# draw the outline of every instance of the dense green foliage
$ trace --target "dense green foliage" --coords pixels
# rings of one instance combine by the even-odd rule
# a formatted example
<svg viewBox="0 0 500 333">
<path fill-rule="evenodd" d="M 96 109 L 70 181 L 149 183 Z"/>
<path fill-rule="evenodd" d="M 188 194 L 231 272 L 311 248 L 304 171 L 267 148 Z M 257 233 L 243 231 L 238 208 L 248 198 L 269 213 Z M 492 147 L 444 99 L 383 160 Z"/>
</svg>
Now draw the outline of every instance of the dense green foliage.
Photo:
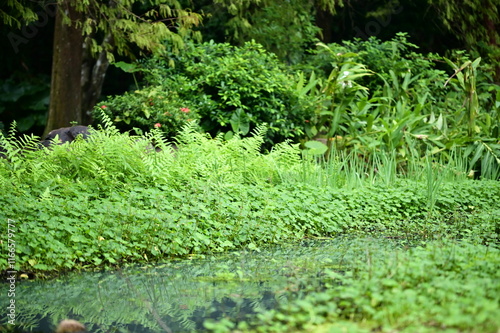
<svg viewBox="0 0 500 333">
<path fill-rule="evenodd" d="M 94 38 L 93 43 L 87 43 L 85 48 L 112 57 L 112 51 L 137 57 L 140 53 L 138 49 L 152 50 L 163 47 L 162 39 L 169 40 L 171 48 L 182 49 L 183 39 L 193 35 L 198 41 L 202 34 L 205 41 L 228 42 L 240 46 L 253 39 L 267 50 L 276 54 L 280 60 L 294 64 L 308 62 L 306 56 L 317 41 L 327 42 L 349 40 L 354 36 L 368 39 L 371 35 L 386 41 L 400 31 L 408 32 L 412 37 L 412 41 L 423 49 L 451 57 L 455 49 L 465 49 L 476 57 L 483 57 L 481 66 L 491 74 L 490 82 L 498 82 L 499 75 L 498 54 L 498 11 L 491 0 L 481 5 L 479 0 L 471 1 L 464 5 L 456 1 L 423 0 L 379 1 L 356 0 L 345 6 L 345 1 L 331 0 L 295 0 L 286 2 L 273 0 L 245 1 L 224 0 L 212 1 L 201 0 L 189 1 L 177 1 L 167 0 L 142 3 L 131 1 L 117 8 L 94 1 L 86 1 L 75 8 L 86 16 L 79 21 L 86 35 Z M 0 19 L 4 24 L 0 31 L 5 58 L 2 62 L 1 81 L 12 76 L 22 76 L 26 81 L 49 74 L 52 45 L 52 30 L 54 13 L 53 2 L 8 0 L 0 12 Z M 0 91 L 0 107 L 6 107 L 7 111 L 2 114 L 5 128 L 14 118 L 20 126 L 21 131 L 38 131 L 47 112 L 23 103 L 1 105 L 3 99 Z M 104 84 L 104 94 L 113 94 L 117 92 L 109 87 L 119 85 L 118 92 L 126 91 L 129 81 L 108 72 L 110 80 Z M 26 120 L 25 113 L 33 113 L 38 117 L 35 123 Z M 51 81 L 39 80 L 37 88 L 44 88 Z M 25 22 L 35 24 L 13 31 L 11 27 L 21 28 Z M 37 54 L 32 57 L 28 49 L 37 48 Z M 101 13 L 107 17 L 101 21 L 96 13 Z M 162 24 L 159 17 L 167 17 Z M 140 48 L 135 48 L 130 45 L 135 43 Z M 91 105 L 84 109 L 89 110 L 95 102 Z M 114 41 L 110 42 L 110 33 Z M 414 74 L 420 70 L 414 68 Z"/>
<path fill-rule="evenodd" d="M 113 118 L 118 128 L 124 131 L 135 129 L 142 133 L 150 130 L 154 128 L 160 128 L 167 137 L 172 138 L 176 136 L 187 121 L 197 120 L 199 117 L 198 113 L 191 108 L 185 106 L 191 104 L 180 99 L 176 91 L 168 91 L 159 86 L 150 86 L 142 89 L 131 92 L 127 92 L 123 95 L 116 96 L 104 102 L 100 103 L 100 107 L 96 107 L 94 111 L 95 116 L 100 118 L 103 113 Z"/>
<path fill-rule="evenodd" d="M 324 45 L 303 70 L 312 72 L 308 84 L 304 89 L 317 100 L 316 114 L 306 123 L 309 137 L 324 137 L 331 140 L 330 144 L 337 149 L 357 149 L 366 157 L 379 151 L 396 152 L 398 161 L 403 165 L 414 156 L 422 157 L 429 152 L 433 154 L 440 152 L 451 153 L 456 147 L 469 157 L 471 170 L 482 170 L 484 176 L 495 179 L 499 177 L 500 163 L 500 147 L 498 143 L 500 127 L 500 89 L 481 68 L 481 59 L 470 60 L 463 54 L 458 54 L 455 61 L 433 55 L 423 55 L 414 51 L 415 46 L 408 42 L 406 34 L 399 34 L 392 40 L 385 43 L 373 38 L 367 41 L 358 40 L 341 44 Z M 452 68 L 455 72 L 449 75 L 445 70 Z"/>
<path fill-rule="evenodd" d="M 278 186 L 271 189 L 256 185 L 244 187 L 207 185 L 191 183 L 188 188 L 181 190 L 164 185 L 148 188 L 129 186 L 106 195 L 98 190 L 98 184 L 93 184 L 94 190 L 89 190 L 88 185 L 82 189 L 82 184 L 51 189 L 39 194 L 31 193 L 26 190 L 4 186 L 2 218 L 17 221 L 16 237 L 20 240 L 17 245 L 18 269 L 25 270 L 55 271 L 139 262 L 197 253 L 220 252 L 242 247 L 256 247 L 298 240 L 304 237 L 331 236 L 346 232 L 361 231 L 381 231 L 393 235 L 411 233 L 412 237 L 433 237 L 437 233 L 454 234 L 462 224 L 471 225 L 462 211 L 475 210 L 484 211 L 484 203 L 490 208 L 499 194 L 498 184 L 480 184 L 484 195 L 478 198 L 476 189 L 465 183 L 460 186 L 446 186 L 437 204 L 439 208 L 432 219 L 426 218 L 425 189 L 414 186 L 413 192 L 406 187 L 400 189 L 386 188 L 336 192 L 330 189 L 318 190 L 318 188 Z M 499 212 L 496 207 L 496 214 L 469 218 L 481 222 L 481 235 L 487 241 L 498 242 Z M 463 193 L 457 199 L 455 193 Z"/>
<path fill-rule="evenodd" d="M 87 141 L 80 138 L 69 144 L 40 147 L 38 136 L 18 136 L 15 122 L 8 136 L 0 135 L 0 232 L 15 240 L 15 269 L 25 277 L 47 277 L 73 270 L 99 270 L 180 258 L 240 250 L 257 252 L 269 246 L 307 240 L 358 236 L 399 242 L 382 254 L 364 240 L 356 254 L 339 249 L 340 263 L 328 258 L 324 267 L 315 256 L 315 284 L 301 276 L 300 262 L 287 263 L 281 271 L 290 279 L 273 303 L 277 308 L 254 317 L 205 321 L 204 328 L 216 332 L 350 331 L 355 332 L 498 332 L 499 323 L 500 221 L 500 91 L 498 84 L 498 12 L 491 1 L 472 1 L 458 7 L 456 1 L 427 0 L 445 27 L 460 34 L 469 52 L 449 50 L 445 56 L 420 53 L 404 32 L 385 42 L 375 37 L 334 43 L 315 43 L 321 29 L 328 35 L 333 32 L 332 19 L 343 0 L 243 1 L 239 0 L 195 1 L 188 4 L 207 8 L 212 20 L 202 32 L 233 43 L 190 43 L 179 53 L 185 38 L 201 36 L 190 28 L 198 25 L 201 17 L 188 9 L 186 1 L 151 1 L 160 6 L 154 9 L 130 1 L 118 8 L 95 0 L 74 4 L 85 37 L 85 55 L 100 54 L 104 72 L 113 51 L 133 57 L 131 43 L 156 53 L 134 64 L 114 63 L 142 79 L 134 91 L 109 98 L 93 110 L 104 128 L 92 131 Z M 47 97 L 47 80 L 35 80 L 24 63 L 30 81 L 0 76 L 0 114 L 19 117 L 18 128 L 23 131 L 43 123 Z M 391 17 L 410 17 L 416 2 L 408 0 L 387 3 L 354 0 L 367 20 L 350 29 L 367 38 L 369 27 L 389 28 Z M 14 27 L 37 18 L 26 1 L 8 0 L 6 11 L 0 10 L 0 20 Z M 210 313 L 212 305 L 183 311 L 187 303 L 159 303 L 162 314 L 179 317 L 175 324 L 193 331 L 195 311 Z M 136 294 L 125 298 L 128 303 L 143 303 L 145 307 L 131 316 L 144 327 L 158 328 L 152 301 Z M 207 281 L 248 280 L 242 267 L 203 276 Z M 7 270 L 8 251 L 1 251 L 0 269 Z M 119 291 L 109 289 L 110 299 L 119 299 Z M 159 16 L 168 17 L 172 25 L 157 21 Z M 88 73 L 100 72 L 89 63 Z M 352 13 L 350 4 L 339 13 Z M 155 320 L 147 322 L 145 315 L 153 315 Z M 353 261 L 344 266 L 344 256 Z M 121 284 L 131 287 L 131 278 Z M 34 305 L 33 315 L 41 311 Z M 81 93 L 98 96 L 89 90 Z"/>
<path fill-rule="evenodd" d="M 229 139 L 234 133 L 246 135 L 258 124 L 267 123 L 269 127 L 266 137 L 267 148 L 286 139 L 304 143 L 308 140 L 319 139 L 326 143 L 329 149 L 355 151 L 367 160 L 383 151 L 396 154 L 398 166 L 405 169 L 409 160 L 443 152 L 449 158 L 457 151 L 468 159 L 468 169 L 483 177 L 497 179 L 500 174 L 500 89 L 482 69 L 480 57 L 471 62 L 464 53 L 457 53 L 452 60 L 431 54 L 425 55 L 415 51 L 416 46 L 409 42 L 406 34 L 402 33 L 385 43 L 373 37 L 367 41 L 357 40 L 340 44 L 319 44 L 318 50 L 305 61 L 294 75 L 288 74 L 275 58 L 264 52 L 261 46 L 251 43 L 239 48 L 223 44 L 206 43 L 201 45 L 190 45 L 189 52 L 181 56 L 155 57 L 147 61 L 144 69 L 146 87 L 133 93 L 114 97 L 105 102 L 107 114 L 123 129 L 138 127 L 145 131 L 158 122 L 169 137 L 175 136 L 186 119 L 200 119 L 201 128 L 213 136 L 224 132 Z M 176 67 L 169 67 L 167 59 L 174 61 Z M 181 109 L 190 111 L 189 115 L 182 114 Z M 325 152 L 327 146 L 317 150 Z"/>
<path fill-rule="evenodd" d="M 170 41 L 177 51 L 182 46 L 184 37 L 189 36 L 200 40 L 199 33 L 193 32 L 192 28 L 200 23 L 201 16 L 183 8 L 180 2 L 176 0 L 149 1 L 147 4 L 139 1 L 129 1 L 119 6 L 112 5 L 91 0 L 79 3 L 72 3 L 73 9 L 80 14 L 81 22 L 72 21 L 68 12 L 63 16 L 64 25 L 76 27 L 81 30 L 82 34 L 91 40 L 86 51 L 95 54 L 105 51 L 108 59 L 114 59 L 113 50 L 122 55 L 126 55 L 135 58 L 134 52 L 130 49 L 133 44 L 143 50 L 150 51 L 164 48 L 163 41 Z M 30 23 L 40 20 L 39 14 L 44 20 L 48 20 L 48 11 L 53 9 L 42 1 L 30 3 L 26 1 L 7 0 L 7 10 L 0 10 L 0 20 L 6 25 L 21 28 L 23 24 Z M 9 41 L 16 40 L 17 45 L 27 43 L 26 38 L 9 36 Z M 67 9 L 68 1 L 59 0 L 55 3 L 60 6 L 57 10 Z M 173 26 L 165 24 L 157 18 L 167 18 L 170 22 L 175 24 L 177 29 L 173 30 Z M 28 38 L 31 33 L 23 33 Z M 46 22 L 38 25 L 44 26 Z M 81 47 L 79 44 L 74 47 Z M 112 42 L 109 36 L 112 36 Z M 55 16 L 52 12 L 51 16 Z"/>
<path fill-rule="evenodd" d="M 28 21 L 28 22 L 37 20 L 38 17 L 34 10 L 28 6 L 26 6 L 25 1 L 21 0 L 7 0 L 5 4 L 6 6 L 0 10 L 0 20 L 8 26 L 15 26 L 21 28 L 24 22 Z"/>
<path fill-rule="evenodd" d="M 0 182 L 3 189 L 1 218 L 17 221 L 16 237 L 24 240 L 17 245 L 19 269 L 49 271 L 133 262 L 205 252 L 219 252 L 241 247 L 254 247 L 317 236 L 331 236 L 350 231 L 380 231 L 394 233 L 416 232 L 421 237 L 431 237 L 437 233 L 453 233 L 458 229 L 456 223 L 480 218 L 483 241 L 496 243 L 498 239 L 491 235 L 498 231 L 498 200 L 500 187 L 497 181 L 468 182 L 464 175 L 456 177 L 454 182 L 442 182 L 434 177 L 440 170 L 430 166 L 420 174 L 424 180 L 399 178 L 387 171 L 389 160 L 372 165 L 380 172 L 360 177 L 352 163 L 354 178 L 339 164 L 333 164 L 326 170 L 309 159 L 301 160 L 299 148 L 285 144 L 277 146 L 268 154 L 260 154 L 260 147 L 264 140 L 264 130 L 259 131 L 253 137 L 242 139 L 235 137 L 228 142 L 210 139 L 187 126 L 179 139 L 177 152 L 168 147 L 158 130 L 145 137 L 132 137 L 109 126 L 107 130 L 94 132 L 89 139 L 55 147 L 51 150 L 31 150 L 37 144 L 34 138 L 2 138 L 2 146 L 7 150 L 0 166 Z M 154 142 L 164 150 L 156 153 L 149 142 Z M 487 212 L 494 215 L 476 215 Z"/>
<path fill-rule="evenodd" d="M 258 251 L 266 247 L 312 238 L 322 239 L 352 234 L 398 239 L 402 245 L 422 245 L 408 252 L 391 251 L 391 255 L 380 258 L 365 245 L 358 260 L 347 267 L 337 266 L 321 269 L 318 282 L 298 294 L 294 292 L 301 278 L 290 282 L 277 302 L 279 309 L 269 312 L 260 309 L 261 315 L 240 321 L 206 321 L 205 328 L 223 333 L 233 329 L 263 331 L 326 330 L 348 326 L 358 331 L 428 328 L 442 327 L 460 332 L 493 332 L 498 322 L 498 286 L 500 230 L 500 182 L 491 180 L 476 181 L 467 178 L 465 164 L 457 154 L 455 163 L 415 159 L 404 173 L 397 172 L 395 155 L 380 154 L 378 159 L 360 163 L 356 155 L 332 155 L 326 163 L 318 163 L 310 151 L 301 152 L 298 146 L 286 143 L 275 146 L 269 153 L 261 154 L 261 146 L 265 141 L 265 128 L 259 127 L 252 137 L 235 136 L 228 141 L 199 133 L 194 126 L 186 126 L 176 140 L 177 150 L 171 147 L 158 128 L 143 136 L 120 133 L 108 118 L 105 129 L 93 131 L 87 140 L 77 139 L 73 143 L 38 149 L 37 137 L 0 137 L 0 145 L 5 151 L 0 162 L 1 207 L 0 218 L 7 222 L 16 242 L 15 270 L 40 277 L 53 276 L 69 270 L 91 270 L 162 261 L 167 259 L 245 249 Z M 243 279 L 242 274 L 228 269 L 213 279 Z M 464 313 L 454 304 L 475 304 Z M 0 269 L 6 269 L 7 253 L 2 252 Z M 164 304 L 160 311 L 172 314 L 178 313 Z M 187 312 L 183 312 L 182 323 L 192 325 Z M 0 230 L 5 236 L 7 223 L 2 223 Z M 155 325 L 143 319 L 142 325 Z M 294 269 L 289 274 L 300 274 Z"/>
<path fill-rule="evenodd" d="M 234 47 L 227 44 L 204 43 L 200 45 L 191 44 L 179 57 L 172 54 L 152 58 L 145 65 L 146 78 L 145 83 L 146 87 L 133 94 L 112 98 L 105 102 L 107 114 L 111 116 L 119 126 L 125 123 L 130 127 L 151 128 L 152 124 L 166 122 L 165 130 L 169 133 L 177 133 L 180 129 L 178 124 L 168 120 L 171 116 L 163 112 L 173 113 L 164 103 L 187 108 L 195 114 L 191 119 L 200 118 L 200 125 L 203 130 L 212 134 L 226 133 L 228 138 L 235 134 L 247 135 L 258 125 L 265 123 L 269 129 L 265 137 L 268 143 L 277 143 L 289 138 L 299 139 L 303 134 L 304 122 L 312 112 L 311 99 L 295 90 L 291 84 L 296 78 L 285 70 L 275 56 L 267 52 L 257 43 L 247 43 L 242 47 Z M 153 99 L 162 97 L 165 102 L 159 103 Z M 174 58 L 175 67 L 170 67 L 169 62 Z M 144 103 L 145 97 L 151 98 L 151 103 Z"/>
<path fill-rule="evenodd" d="M 217 255 L 194 255 L 184 260 L 171 260 L 153 265 L 140 265 L 109 272 L 98 272 L 66 275 L 50 281 L 24 281 L 16 292 L 16 305 L 24 310 L 16 328 L 26 331 L 40 327 L 40 316 L 53 327 L 69 314 L 83 323 L 91 332 L 128 331 L 223 332 L 232 327 L 234 331 L 274 331 L 278 332 L 299 331 L 322 332 L 347 330 L 351 332 L 400 331 L 495 332 L 500 320 L 498 303 L 498 270 L 500 255 L 497 249 L 475 244 L 473 238 L 456 242 L 440 237 L 428 241 L 360 235 L 352 235 L 333 239 L 309 240 L 263 248 L 258 251 L 241 250 Z M 1 298 L 0 306 L 7 306 L 7 298 Z M 94 293 L 96 284 L 99 289 L 99 297 Z"/>
<path fill-rule="evenodd" d="M 428 0 L 430 5 L 437 10 L 442 20 L 443 25 L 449 30 L 454 32 L 458 38 L 464 42 L 466 48 L 488 59 L 492 67 L 497 84 L 500 80 L 500 35 L 499 31 L 500 13 L 498 9 L 498 3 L 492 0 L 481 1 L 479 0 L 473 0 L 460 5 L 455 1 L 433 0 Z M 470 15 L 472 11 L 475 15 Z"/>
<path fill-rule="evenodd" d="M 301 61 L 308 48 L 318 41 L 321 31 L 315 22 L 313 13 L 317 10 L 325 8 L 329 12 L 334 13 L 336 7 L 343 4 L 342 0 L 329 0 L 309 1 L 295 0 L 283 2 L 270 0 L 247 1 L 217 0 L 213 5 L 204 8 L 208 14 L 205 20 L 215 32 L 206 28 L 202 30 L 204 37 L 220 42 L 223 35 L 225 41 L 229 41 L 234 45 L 242 45 L 248 41 L 253 40 L 262 45 L 266 50 L 274 53 L 282 60 L 288 63 L 296 63 Z"/>
<path fill-rule="evenodd" d="M 460 1 L 432 0 L 416 1 L 412 0 L 382 1 L 355 0 L 348 2 L 341 0 L 314 0 L 310 1 L 294 0 L 285 2 L 272 0 L 239 1 L 231 0 L 218 0 L 209 6 L 204 1 L 196 2 L 194 7 L 208 13 L 205 22 L 208 26 L 202 29 L 204 37 L 221 42 L 229 40 L 236 45 L 241 45 L 245 42 L 253 39 L 288 63 L 300 63 L 312 44 L 319 39 L 327 43 L 355 38 L 363 38 L 378 37 L 384 40 L 401 31 L 410 33 L 416 43 L 430 51 L 437 52 L 449 56 L 453 49 L 463 49 L 473 53 L 475 57 L 487 58 L 495 82 L 499 82 L 500 77 L 499 54 L 499 11 L 494 0 L 475 0 L 464 3 Z"/>
</svg>

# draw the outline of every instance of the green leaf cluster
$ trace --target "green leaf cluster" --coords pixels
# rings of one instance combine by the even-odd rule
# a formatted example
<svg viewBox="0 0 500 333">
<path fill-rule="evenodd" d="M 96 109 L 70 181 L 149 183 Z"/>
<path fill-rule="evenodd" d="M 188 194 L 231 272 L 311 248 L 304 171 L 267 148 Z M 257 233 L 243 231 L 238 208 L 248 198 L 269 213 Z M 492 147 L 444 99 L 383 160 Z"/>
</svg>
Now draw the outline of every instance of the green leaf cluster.
<svg viewBox="0 0 500 333">
<path fill-rule="evenodd" d="M 160 51 L 165 49 L 164 41 L 168 41 L 175 52 L 183 47 L 185 38 L 190 37 L 200 39 L 200 35 L 191 29 L 200 24 L 201 16 L 183 8 L 180 2 L 176 0 L 161 0 L 148 2 L 147 5 L 138 1 L 124 1 L 119 4 L 102 3 L 98 1 L 92 0 L 74 3 L 75 10 L 83 14 L 83 21 L 72 22 L 65 15 L 64 24 L 73 25 L 80 29 L 85 36 L 91 37 L 89 51 L 94 55 L 105 51 L 109 61 L 114 61 L 114 54 L 109 50 L 114 49 L 118 54 L 134 58 L 133 45 L 146 52 Z M 97 35 L 112 36 L 111 42 L 105 38 L 102 43 L 98 43 Z"/>
<path fill-rule="evenodd" d="M 22 0 L 6 0 L 4 4 L 6 6 L 2 9 L 0 9 L 0 21 L 8 26 L 12 27 L 21 28 L 24 24 L 38 20 L 38 15 L 33 9 L 26 5 L 26 1 Z"/>
<path fill-rule="evenodd" d="M 330 149 L 356 151 L 368 159 L 379 151 L 396 152 L 399 166 L 404 168 L 408 161 L 415 157 L 424 159 L 427 154 L 435 155 L 442 152 L 450 156 L 457 150 L 469 159 L 468 169 L 474 172 L 480 172 L 483 177 L 498 178 L 500 165 L 498 140 L 500 124 L 498 101 L 500 94 L 499 87 L 491 82 L 491 78 L 479 68 L 480 58 L 470 61 L 465 54 L 455 54 L 457 60 L 453 61 L 434 55 L 425 55 L 412 51 L 416 46 L 408 42 L 406 34 L 401 33 L 390 41 L 382 42 L 374 37 L 366 41 L 357 40 L 340 44 L 321 45 L 320 49 L 302 69 L 310 74 L 309 82 L 304 78 L 297 89 L 315 98 L 317 107 L 313 116 L 307 120 L 306 132 L 309 138 L 323 140 Z M 442 67 L 445 62 L 452 68 Z"/>
<path fill-rule="evenodd" d="M 298 140 L 304 133 L 304 121 L 311 112 L 312 102 L 308 96 L 299 94 L 290 83 L 297 79 L 285 70 L 275 56 L 267 52 L 258 44 L 250 42 L 241 47 L 234 47 L 227 44 L 217 44 L 210 42 L 202 44 L 190 44 L 182 55 L 156 56 L 146 62 L 146 86 L 143 93 L 139 93 L 138 97 L 156 89 L 162 90 L 174 100 L 196 112 L 200 120 L 200 127 L 214 136 L 223 132 L 227 139 L 236 134 L 247 136 L 257 125 L 265 123 L 268 128 L 266 135 L 266 144 L 282 142 L 286 139 Z M 135 108 L 136 103 L 129 94 L 130 108 L 136 109 L 137 120 L 129 119 L 132 127 L 142 122 L 140 111 Z M 112 110 L 121 122 L 125 113 L 130 113 L 128 106 L 120 105 Z M 120 98 L 116 97 L 106 102 L 111 105 L 119 102 Z M 169 67 L 170 59 L 175 59 L 175 67 Z"/>
<path fill-rule="evenodd" d="M 212 25 L 215 20 L 223 27 L 226 40 L 235 45 L 244 45 L 245 42 L 253 40 L 262 45 L 266 50 L 275 54 L 282 60 L 288 63 L 297 63 L 303 59 L 305 51 L 318 40 L 322 30 L 315 24 L 314 13 L 321 7 L 328 7 L 329 12 L 335 12 L 334 8 L 338 3 L 342 4 L 342 1 L 307 1 L 295 0 L 283 2 L 279 1 L 248 1 L 216 0 L 214 6 L 207 8 L 211 16 L 207 18 L 207 23 Z M 211 38 L 219 38 L 206 29 L 203 34 Z"/>
</svg>

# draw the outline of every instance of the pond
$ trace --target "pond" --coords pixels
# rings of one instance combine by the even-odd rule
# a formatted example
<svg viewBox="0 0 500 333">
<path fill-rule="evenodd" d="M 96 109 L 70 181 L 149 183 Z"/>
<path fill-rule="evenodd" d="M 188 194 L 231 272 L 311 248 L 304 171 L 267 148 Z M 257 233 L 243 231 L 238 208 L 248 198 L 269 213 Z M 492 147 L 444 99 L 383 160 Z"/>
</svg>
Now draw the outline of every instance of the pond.
<svg viewBox="0 0 500 333">
<path fill-rule="evenodd" d="M 86 325 L 89 332 L 200 332 L 205 330 L 203 323 L 208 319 L 220 320 L 225 317 L 235 321 L 244 321 L 256 315 L 260 310 L 275 308 L 277 304 L 302 297 L 309 291 L 322 289 L 326 279 L 324 273 L 328 270 L 341 273 L 354 265 L 365 262 L 372 256 L 391 256 L 402 243 L 388 238 L 343 238 L 316 240 L 305 240 L 299 243 L 255 251 L 242 251 L 216 255 L 194 256 L 190 259 L 168 261 L 145 267 L 131 267 L 115 271 L 71 274 L 50 281 L 24 281 L 18 284 L 16 292 L 16 332 L 54 332 L 58 322 L 65 318 L 77 319 Z M 1 303 L 3 309 L 8 305 L 3 297 Z M 1 324 L 4 328 L 7 320 L 3 315 Z M 6 285 L 2 285 L 2 295 L 6 295 Z"/>
</svg>

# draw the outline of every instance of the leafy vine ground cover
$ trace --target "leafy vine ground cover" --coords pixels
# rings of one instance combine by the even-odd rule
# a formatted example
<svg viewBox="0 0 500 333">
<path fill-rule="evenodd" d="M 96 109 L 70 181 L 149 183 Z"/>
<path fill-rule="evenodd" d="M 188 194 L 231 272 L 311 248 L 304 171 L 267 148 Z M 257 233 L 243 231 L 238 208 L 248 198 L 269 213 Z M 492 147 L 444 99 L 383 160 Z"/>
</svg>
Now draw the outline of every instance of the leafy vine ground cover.
<svg viewBox="0 0 500 333">
<path fill-rule="evenodd" d="M 271 313 L 261 315 L 260 322 L 235 325 L 231 322 L 207 323 L 207 328 L 220 332 L 231 329 L 273 331 L 312 329 L 329 329 L 333 322 L 347 320 L 361 330 L 419 329 L 494 332 L 498 325 L 498 281 L 499 262 L 500 186 L 498 181 L 474 181 L 458 175 L 453 181 L 438 181 L 446 170 L 437 164 L 415 177 L 396 177 L 389 183 L 384 178 L 384 165 L 373 165 L 380 173 L 362 176 L 358 186 L 348 186 L 353 176 L 342 165 L 331 162 L 326 169 L 310 157 L 302 159 L 298 147 L 287 144 L 276 145 L 270 153 L 262 154 L 259 149 L 264 140 L 263 129 L 251 138 L 211 139 L 187 126 L 179 137 L 178 150 L 171 150 L 157 131 L 140 138 L 118 133 L 111 125 L 104 130 L 94 132 L 88 140 L 41 150 L 33 150 L 37 138 L 1 138 L 6 154 L 0 165 L 0 182 L 2 186 L 0 219 L 16 221 L 16 269 L 39 277 L 56 275 L 69 270 L 89 270 L 151 262 L 203 253 L 220 253 L 243 248 L 254 250 L 273 244 L 282 244 L 307 238 L 330 237 L 346 234 L 374 234 L 411 240 L 417 239 L 431 245 L 402 254 L 396 271 L 390 262 L 362 263 L 360 269 L 341 276 L 334 272 L 325 281 L 341 281 L 327 291 L 321 290 Z M 321 180 L 329 177 L 339 186 L 321 186 Z M 466 304 L 468 316 L 461 316 L 463 309 L 452 304 Z M 6 252 L 2 252 L 1 270 L 6 269 Z M 435 241 L 461 240 L 456 246 Z M 163 150 L 157 153 L 149 143 L 153 142 Z M 2 223 L 0 232 L 5 235 L 6 223 Z M 413 298 L 415 302 L 403 303 L 404 298 Z"/>
</svg>

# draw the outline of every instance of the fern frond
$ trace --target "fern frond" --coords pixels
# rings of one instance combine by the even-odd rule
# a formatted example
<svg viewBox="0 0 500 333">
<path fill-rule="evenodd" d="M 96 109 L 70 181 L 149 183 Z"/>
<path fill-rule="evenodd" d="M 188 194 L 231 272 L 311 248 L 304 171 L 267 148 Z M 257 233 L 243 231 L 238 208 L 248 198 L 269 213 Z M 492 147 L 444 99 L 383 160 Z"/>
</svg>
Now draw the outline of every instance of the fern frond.
<svg viewBox="0 0 500 333">
<path fill-rule="evenodd" d="M 119 130 L 118 130 L 109 116 L 102 110 L 100 110 L 101 115 L 100 116 L 100 120 L 102 124 L 99 125 L 99 129 L 103 130 L 104 133 L 109 133 L 107 134 L 112 135 L 119 134 Z"/>
<path fill-rule="evenodd" d="M 6 137 L 0 131 L 0 146 L 3 150 L 3 154 L 5 158 L 9 161 L 14 161 L 18 159 L 18 155 L 21 149 L 15 144 L 16 142 L 15 136 L 17 132 L 16 127 L 16 123 L 14 120 L 8 132 L 8 136 Z"/>
<path fill-rule="evenodd" d="M 10 172 L 12 178 L 30 176 L 32 175 L 26 175 L 26 172 L 31 170 L 34 164 L 40 164 L 37 157 L 41 154 L 38 151 L 40 138 L 33 135 L 24 135 L 18 138 L 16 137 L 17 131 L 15 122 L 13 122 L 10 127 L 8 137 L 6 137 L 0 132 L 0 146 L 2 149 L 2 155 L 7 163 L 6 167 Z"/>
<path fill-rule="evenodd" d="M 12 140 L 16 137 L 17 131 L 17 124 L 15 120 L 11 123 L 11 125 L 8 132 L 8 139 Z"/>
<path fill-rule="evenodd" d="M 277 161 L 283 169 L 294 167 L 301 163 L 301 151 L 298 144 L 291 144 L 289 140 L 281 143 L 276 144 L 271 150 L 269 157 Z"/>
<path fill-rule="evenodd" d="M 264 139 L 267 132 L 269 128 L 268 128 L 267 124 L 258 124 L 254 130 L 253 129 L 252 135 L 256 137 L 260 137 L 263 139 Z"/>
<path fill-rule="evenodd" d="M 20 137 L 15 141 L 15 145 L 19 148 L 24 152 L 31 151 L 35 151 L 39 149 L 40 149 L 40 143 L 39 143 L 41 138 L 32 134 L 28 135 L 24 135 Z"/>
<path fill-rule="evenodd" d="M 165 151 L 169 151 L 171 148 L 168 144 L 167 138 L 164 135 L 160 130 L 156 129 L 154 129 L 145 135 L 145 137 L 149 143 L 151 143 L 154 147 L 158 147 L 160 150 Z"/>
<path fill-rule="evenodd" d="M 195 122 L 189 122 L 182 127 L 180 133 L 175 137 L 175 141 L 180 145 L 187 145 L 195 143 L 200 143 L 205 141 L 210 138 L 209 133 L 203 134 L 199 132 L 198 124 Z"/>
</svg>

